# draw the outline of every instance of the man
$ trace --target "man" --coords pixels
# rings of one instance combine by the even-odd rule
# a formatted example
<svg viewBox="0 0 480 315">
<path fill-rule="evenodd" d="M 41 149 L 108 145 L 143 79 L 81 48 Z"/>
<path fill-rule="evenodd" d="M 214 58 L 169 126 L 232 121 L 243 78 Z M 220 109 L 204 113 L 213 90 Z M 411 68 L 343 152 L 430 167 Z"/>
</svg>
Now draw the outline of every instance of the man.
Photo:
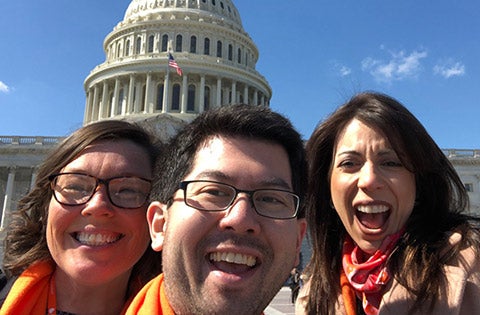
<svg viewBox="0 0 480 315">
<path fill-rule="evenodd" d="M 302 201 L 306 187 L 306 165 L 302 140 L 287 119 L 265 107 L 242 105 L 234 105 L 208 111 L 199 116 L 175 137 L 168 146 L 166 156 L 158 163 L 153 185 L 152 197 L 153 201 L 147 211 L 153 250 L 162 251 L 163 273 L 144 287 L 131 304 L 126 314 L 261 314 L 289 276 L 290 272 L 299 262 L 299 253 L 306 230 Z"/>
</svg>

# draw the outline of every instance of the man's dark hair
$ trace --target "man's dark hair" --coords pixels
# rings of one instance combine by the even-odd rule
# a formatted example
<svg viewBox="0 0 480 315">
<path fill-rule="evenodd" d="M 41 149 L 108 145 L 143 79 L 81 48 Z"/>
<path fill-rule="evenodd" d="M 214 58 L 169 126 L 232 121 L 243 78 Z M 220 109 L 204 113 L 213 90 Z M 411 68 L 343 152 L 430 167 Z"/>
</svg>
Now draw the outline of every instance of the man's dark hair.
<svg viewBox="0 0 480 315">
<path fill-rule="evenodd" d="M 292 186 L 295 193 L 299 195 L 302 201 L 306 188 L 306 174 L 307 170 L 303 142 L 300 135 L 294 128 L 288 119 L 264 106 L 253 106 L 240 104 L 211 109 L 201 114 L 176 135 L 169 143 L 164 156 L 157 163 L 155 168 L 152 193 L 152 200 L 157 200 L 166 204 L 178 188 L 178 185 L 192 169 L 197 151 L 207 141 L 215 136 L 242 138 L 263 141 L 282 146 L 288 154 L 292 177 Z M 304 217 L 303 201 L 301 202 L 298 217 Z"/>
</svg>

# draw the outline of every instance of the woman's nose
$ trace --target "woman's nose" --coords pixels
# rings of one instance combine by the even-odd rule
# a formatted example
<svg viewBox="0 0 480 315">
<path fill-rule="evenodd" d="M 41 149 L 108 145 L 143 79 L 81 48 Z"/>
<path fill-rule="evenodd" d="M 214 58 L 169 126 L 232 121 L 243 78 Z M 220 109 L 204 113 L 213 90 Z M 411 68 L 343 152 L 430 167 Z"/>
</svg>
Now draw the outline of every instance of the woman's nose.
<svg viewBox="0 0 480 315">
<path fill-rule="evenodd" d="M 109 216 L 113 215 L 114 207 L 110 200 L 108 196 L 107 187 L 104 185 L 99 185 L 96 189 L 92 197 L 86 204 L 82 211 L 82 215 L 91 216 Z"/>
<path fill-rule="evenodd" d="M 383 181 L 380 173 L 376 166 L 372 163 L 368 162 L 363 165 L 359 172 L 358 183 L 358 187 L 362 189 L 369 190 L 374 190 L 383 187 Z"/>
</svg>

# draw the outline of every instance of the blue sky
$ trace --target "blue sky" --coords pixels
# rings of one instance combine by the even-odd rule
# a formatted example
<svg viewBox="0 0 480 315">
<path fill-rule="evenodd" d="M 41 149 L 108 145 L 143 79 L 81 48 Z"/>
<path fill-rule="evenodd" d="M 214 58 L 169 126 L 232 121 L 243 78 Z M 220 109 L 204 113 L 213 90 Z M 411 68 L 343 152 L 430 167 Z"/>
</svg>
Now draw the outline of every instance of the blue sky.
<svg viewBox="0 0 480 315">
<path fill-rule="evenodd" d="M 480 149 L 480 6 L 476 0 L 439 0 L 435 1 L 415 0 L 334 0 L 289 1 L 267 0 L 235 0 L 235 4 L 240 12 L 244 27 L 259 48 L 260 54 L 257 69 L 269 82 L 273 90 L 271 107 L 290 118 L 306 139 L 318 123 L 355 93 L 365 90 L 381 91 L 397 98 L 415 114 L 442 148 Z M 94 67 L 104 61 L 103 39 L 123 17 L 130 0 L 36 1 L 32 0 L 16 1 L 0 0 L 0 27 L 2 34 L 0 49 L 0 135 L 45 136 L 65 136 L 82 125 L 85 104 L 84 79 Z"/>
</svg>

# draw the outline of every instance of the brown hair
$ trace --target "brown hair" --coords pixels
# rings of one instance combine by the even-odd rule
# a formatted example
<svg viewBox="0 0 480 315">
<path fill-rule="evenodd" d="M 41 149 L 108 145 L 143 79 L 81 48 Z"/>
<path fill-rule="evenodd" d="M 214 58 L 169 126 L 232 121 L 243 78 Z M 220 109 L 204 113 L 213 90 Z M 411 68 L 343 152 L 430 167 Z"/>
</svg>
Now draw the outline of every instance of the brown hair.
<svg viewBox="0 0 480 315">
<path fill-rule="evenodd" d="M 448 260 L 455 256 L 462 247 L 474 244 L 477 250 L 480 244 L 478 228 L 478 219 L 462 213 L 468 206 L 468 195 L 458 175 L 449 161 L 419 121 L 400 103 L 387 95 L 376 93 L 362 93 L 355 96 L 345 104 L 339 108 L 316 128 L 306 146 L 309 169 L 309 184 L 307 194 L 307 218 L 313 253 L 307 271 L 310 276 L 311 285 L 307 309 L 310 314 L 333 314 L 340 290 L 341 252 L 346 231 L 337 213 L 331 206 L 329 176 L 337 137 L 352 119 L 357 119 L 369 126 L 378 129 L 385 135 L 404 165 L 414 174 L 417 188 L 415 205 L 411 215 L 406 224 L 406 233 L 399 242 L 396 249 L 389 262 L 389 267 L 395 278 L 408 290 L 415 302 L 411 311 L 432 307 L 440 295 L 444 282 L 442 267 Z M 462 233 L 462 241 L 452 249 L 448 250 L 448 234 L 453 231 Z"/>
<path fill-rule="evenodd" d="M 49 176 L 58 172 L 74 159 L 88 146 L 95 142 L 129 140 L 134 142 L 145 150 L 150 159 L 150 165 L 146 166 L 152 168 L 152 174 L 155 162 L 161 150 L 161 144 L 155 138 L 142 127 L 136 124 L 118 120 L 106 120 L 84 126 L 73 133 L 55 148 L 39 167 L 35 183 L 31 191 L 19 201 L 17 211 L 12 212 L 12 218 L 7 230 L 4 246 L 4 253 L 3 268 L 8 277 L 17 276 L 33 263 L 46 260 L 53 261 L 46 243 L 46 229 L 49 203 L 52 196 L 50 185 Z M 144 254 L 134 267 L 130 278 L 128 292 L 129 296 L 140 289 L 143 284 L 161 272 L 161 254 L 153 251 L 149 246 Z"/>
</svg>

